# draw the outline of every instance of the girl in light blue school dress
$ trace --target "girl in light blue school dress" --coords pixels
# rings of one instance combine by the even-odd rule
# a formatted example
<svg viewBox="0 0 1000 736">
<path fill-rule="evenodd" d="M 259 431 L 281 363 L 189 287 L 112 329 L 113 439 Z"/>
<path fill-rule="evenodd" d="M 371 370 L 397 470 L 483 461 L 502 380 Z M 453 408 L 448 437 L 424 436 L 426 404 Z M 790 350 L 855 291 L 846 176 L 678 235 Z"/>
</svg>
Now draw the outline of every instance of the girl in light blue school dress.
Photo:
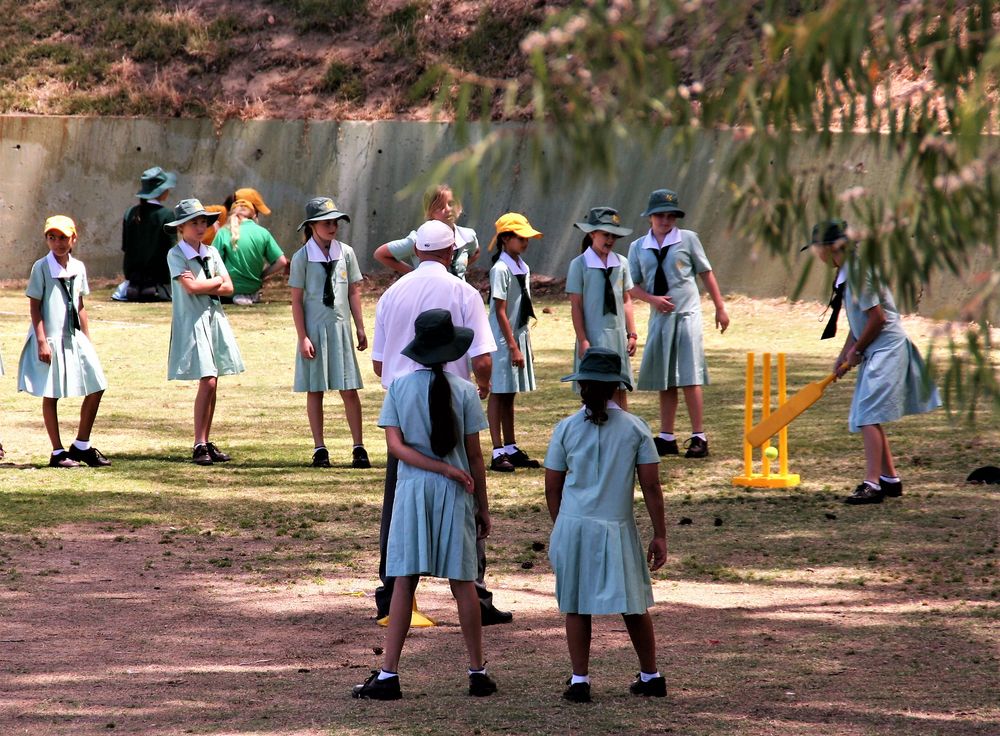
<svg viewBox="0 0 1000 736">
<path fill-rule="evenodd" d="M 298 340 L 293 391 L 307 393 L 307 413 L 314 444 L 311 466 L 329 468 L 331 464 L 324 437 L 324 391 L 338 390 L 342 398 L 353 443 L 352 467 L 369 468 L 370 462 L 363 444 L 362 409 L 358 391 L 363 385 L 354 349 L 351 322 L 352 317 L 356 327 L 357 349 L 364 351 L 367 346 L 360 296 L 360 283 L 363 279 L 354 250 L 336 239 L 340 220 L 350 222 L 349 216 L 338 210 L 332 199 L 318 196 L 306 203 L 306 218 L 298 228 L 305 231 L 305 245 L 292 256 L 289 279 L 291 290 L 292 312 Z"/>
<path fill-rule="evenodd" d="M 636 352 L 637 336 L 630 293 L 633 283 L 627 261 L 612 251 L 615 241 L 631 233 L 632 229 L 621 226 L 618 211 L 610 207 L 596 207 L 589 211 L 587 220 L 573 224 L 585 233 L 581 249 L 581 255 L 570 262 L 565 290 L 569 295 L 573 326 L 576 336 L 576 350 L 574 354 L 574 370 L 588 347 L 602 347 L 614 350 L 621 358 L 624 373 L 631 382 L 632 372 L 629 359 Z M 615 395 L 616 403 L 626 408 L 626 392 L 621 388 Z"/>
<path fill-rule="evenodd" d="M 498 349 L 492 355 L 492 384 L 487 409 L 493 448 L 490 469 L 501 472 L 513 472 L 515 468 L 539 468 L 539 463 L 518 447 L 515 439 L 514 402 L 516 394 L 536 389 L 528 321 L 535 317 L 530 295 L 530 270 L 521 257 L 528 247 L 529 240 L 542 237 L 520 213 L 507 213 L 496 221 L 496 252 L 489 275 L 490 281 L 489 323 Z"/>
<path fill-rule="evenodd" d="M 167 259 L 172 285 L 172 320 L 168 362 L 168 380 L 198 380 L 199 384 L 195 402 L 193 462 L 202 466 L 232 459 L 209 440 L 216 406 L 218 377 L 244 372 L 244 366 L 238 346 L 219 298 L 233 295 L 233 284 L 219 253 L 214 247 L 204 245 L 202 241 L 209 224 L 219 218 L 219 213 L 206 211 L 198 199 L 184 199 L 174 207 L 174 219 L 163 226 L 170 232 L 177 230 L 179 241 L 168 253 Z"/>
<path fill-rule="evenodd" d="M 455 233 L 455 245 L 450 272 L 466 281 L 467 270 L 480 256 L 480 245 L 474 229 L 457 225 L 456 221 L 460 217 L 462 210 L 461 204 L 456 200 L 450 187 L 445 183 L 432 188 L 424 195 L 425 220 L 438 220 L 451 226 Z M 399 273 L 404 274 L 416 268 L 419 262 L 415 254 L 416 238 L 416 231 L 411 231 L 406 237 L 380 245 L 373 254 L 376 260 L 385 266 Z"/>
<path fill-rule="evenodd" d="M 640 664 L 640 675 L 629 689 L 634 695 L 665 696 L 665 680 L 656 669 L 655 638 L 648 607 L 654 604 L 649 571 L 659 569 L 666 560 L 664 507 L 658 472 L 659 458 L 646 424 L 621 408 L 612 398 L 620 384 L 632 389 L 617 352 L 603 348 L 589 348 L 576 371 L 562 381 L 579 381 L 583 408 L 555 426 L 545 460 L 545 487 L 548 510 L 554 522 L 548 553 L 556 576 L 556 596 L 560 612 L 565 613 L 568 645 L 573 670 L 570 683 L 562 697 L 574 702 L 590 702 L 589 665 L 592 615 L 622 614 Z M 653 527 L 653 538 L 645 551 L 642 546 L 633 511 L 634 486 L 636 473 Z"/>
<path fill-rule="evenodd" d="M 71 468 L 84 463 L 93 467 L 109 466 L 111 461 L 90 444 L 90 436 L 107 382 L 100 363 L 89 336 L 89 322 L 83 299 L 89 292 L 85 266 L 70 254 L 77 241 L 76 225 L 69 217 L 57 215 L 46 219 L 44 233 L 49 254 L 33 264 L 27 288 L 32 325 L 20 356 L 17 389 L 42 398 L 43 421 L 53 449 L 48 463 L 50 467 Z M 59 430 L 57 401 L 67 396 L 83 396 L 77 437 L 68 451 L 63 448 Z"/>
<path fill-rule="evenodd" d="M 847 223 L 841 219 L 818 224 L 814 227 L 810 246 L 818 259 L 839 268 L 835 286 L 840 295 L 831 302 L 833 314 L 824 338 L 835 334 L 837 314 L 841 304 L 846 308 L 850 331 L 833 367 L 838 379 L 854 366 L 859 368 L 849 416 L 849 430 L 862 433 L 866 463 L 865 478 L 844 502 L 854 505 L 881 503 L 886 496 L 897 497 L 902 495 L 902 482 L 897 472 L 887 436 L 882 425 L 908 415 L 928 412 L 942 405 L 937 388 L 927 383 L 925 366 L 916 346 L 907 338 L 891 293 L 886 287 L 880 286 L 872 273 L 865 273 L 860 290 L 855 288 L 848 277 L 846 263 L 850 242 L 846 233 Z"/>
<path fill-rule="evenodd" d="M 654 438 L 660 456 L 679 454 L 674 428 L 678 399 L 678 388 L 682 388 L 692 425 L 692 432 L 684 457 L 697 458 L 708 456 L 708 442 L 704 431 L 702 385 L 709 382 L 704 350 L 701 304 L 696 278 L 699 274 L 716 308 L 715 323 L 722 333 L 728 328 L 729 319 L 719 287 L 701 242 L 695 232 L 678 228 L 677 219 L 685 216 L 675 192 L 662 188 L 651 193 L 647 208 L 641 215 L 650 219 L 650 231 L 630 244 L 628 255 L 629 267 L 634 284 L 632 296 L 651 305 L 648 334 L 643 353 L 637 389 L 659 391 L 660 434 Z"/>
<path fill-rule="evenodd" d="M 459 620 L 469 657 L 469 695 L 486 697 L 496 691 L 496 683 L 486 674 L 482 648 L 480 605 L 474 582 L 478 574 L 477 538 L 487 537 L 491 526 L 479 432 L 487 427 L 475 385 L 444 370 L 443 365 L 464 355 L 473 341 L 473 329 L 455 326 L 447 309 L 431 309 L 420 314 L 415 321 L 415 338 L 402 350 L 403 355 L 426 367 L 395 379 L 389 387 L 378 423 L 385 428 L 388 451 L 400 461 L 386 556 L 386 576 L 395 578 L 389 613 L 383 667 L 353 691 L 354 697 L 387 700 L 402 698 L 397 670 L 400 653 L 410 626 L 414 594 L 421 575 L 448 578 L 457 603 Z"/>
</svg>

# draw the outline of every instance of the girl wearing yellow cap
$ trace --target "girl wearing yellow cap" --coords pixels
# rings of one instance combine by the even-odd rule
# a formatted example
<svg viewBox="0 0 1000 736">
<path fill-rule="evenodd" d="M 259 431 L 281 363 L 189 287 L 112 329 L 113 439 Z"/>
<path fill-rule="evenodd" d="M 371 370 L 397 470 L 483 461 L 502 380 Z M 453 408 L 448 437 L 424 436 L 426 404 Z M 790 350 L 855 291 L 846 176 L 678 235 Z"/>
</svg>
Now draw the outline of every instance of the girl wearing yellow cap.
<svg viewBox="0 0 1000 736">
<path fill-rule="evenodd" d="M 20 356 L 18 389 L 42 398 L 43 419 L 53 450 L 48 463 L 49 467 L 72 468 L 84 463 L 93 467 L 109 466 L 111 462 L 90 443 L 91 432 L 107 382 L 100 363 L 89 336 L 89 323 L 83 299 L 89 292 L 85 266 L 70 254 L 77 241 L 76 225 L 69 217 L 58 215 L 47 219 L 43 233 L 50 253 L 33 264 L 26 292 L 28 297 L 32 328 Z M 57 401 L 66 396 L 84 396 L 77 437 L 68 451 L 63 448 L 58 425 Z"/>
<path fill-rule="evenodd" d="M 543 237 L 529 223 L 525 216 L 517 213 L 506 213 L 495 222 L 496 236 L 489 246 L 497 245 L 490 274 L 489 323 L 498 349 L 492 355 L 492 389 L 488 402 L 487 412 L 493 446 L 490 470 L 511 473 L 518 467 L 538 468 L 540 464 L 516 446 L 514 423 L 514 400 L 517 393 L 535 390 L 535 380 L 528 321 L 535 317 L 530 295 L 530 270 L 521 257 L 526 250 L 531 239 Z"/>
</svg>

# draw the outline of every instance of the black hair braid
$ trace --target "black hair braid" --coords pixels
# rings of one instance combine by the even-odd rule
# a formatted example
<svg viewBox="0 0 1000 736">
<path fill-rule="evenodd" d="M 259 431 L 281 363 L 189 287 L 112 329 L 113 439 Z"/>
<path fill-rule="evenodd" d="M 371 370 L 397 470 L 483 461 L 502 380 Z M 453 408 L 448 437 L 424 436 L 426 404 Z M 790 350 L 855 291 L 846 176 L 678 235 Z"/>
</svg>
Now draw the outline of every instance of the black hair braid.
<svg viewBox="0 0 1000 736">
<path fill-rule="evenodd" d="M 588 233 L 583 236 L 580 252 L 581 254 L 593 245 L 593 241 L 592 234 Z"/>
<path fill-rule="evenodd" d="M 452 393 L 450 384 L 444 373 L 442 363 L 437 363 L 430 366 L 433 374 L 428 393 L 431 431 L 430 436 L 431 450 L 439 457 L 443 457 L 452 451 L 458 443 L 457 421 L 452 406 Z"/>
<path fill-rule="evenodd" d="M 582 401 L 585 407 L 585 420 L 600 426 L 608 420 L 607 403 L 612 397 L 617 389 L 617 384 L 610 382 L 583 380 L 579 382 Z"/>
</svg>

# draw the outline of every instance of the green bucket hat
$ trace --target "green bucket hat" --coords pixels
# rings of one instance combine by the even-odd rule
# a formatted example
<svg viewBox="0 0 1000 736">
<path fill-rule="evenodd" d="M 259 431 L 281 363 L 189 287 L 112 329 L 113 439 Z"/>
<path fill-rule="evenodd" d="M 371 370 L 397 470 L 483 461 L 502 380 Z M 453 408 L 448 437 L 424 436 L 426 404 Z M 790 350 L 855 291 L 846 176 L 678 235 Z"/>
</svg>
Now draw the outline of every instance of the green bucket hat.
<svg viewBox="0 0 1000 736">
<path fill-rule="evenodd" d="M 173 232 L 178 226 L 195 218 L 201 216 L 206 217 L 210 223 L 215 222 L 219 217 L 221 213 L 207 211 L 199 200 L 195 198 L 190 198 L 179 201 L 173 210 L 174 220 L 164 224 L 164 230 L 168 232 Z"/>
<path fill-rule="evenodd" d="M 403 355 L 423 365 L 452 362 L 462 357 L 468 350 L 474 338 L 474 330 L 466 327 L 454 327 L 450 311 L 443 309 L 430 309 L 419 314 L 414 323 L 415 335 L 412 341 L 401 351 Z"/>
<path fill-rule="evenodd" d="M 679 199 L 677 193 L 668 189 L 659 189 L 654 191 L 650 194 L 646 210 L 642 212 L 641 217 L 647 217 L 659 213 L 675 214 L 679 218 L 685 217 L 685 213 L 679 206 Z"/>
<path fill-rule="evenodd" d="M 831 245 L 847 238 L 846 230 L 848 223 L 840 218 L 821 222 L 815 225 L 812 230 L 811 241 L 800 248 L 800 252 L 805 250 L 814 245 Z"/>
<path fill-rule="evenodd" d="M 296 230 L 301 231 L 307 223 L 311 222 L 327 220 L 338 220 L 343 219 L 350 223 L 350 217 L 339 210 L 331 198 L 319 196 L 311 199 L 306 203 L 305 209 L 306 217 Z"/>
<path fill-rule="evenodd" d="M 595 207 L 590 210 L 586 221 L 574 223 L 574 226 L 586 233 L 591 233 L 595 231 L 603 231 L 616 236 L 623 237 L 632 233 L 632 229 L 620 226 L 621 221 L 618 211 L 611 207 Z"/>
<path fill-rule="evenodd" d="M 628 390 L 632 391 L 632 385 L 629 377 L 623 374 L 621 366 L 621 357 L 616 351 L 600 347 L 592 347 L 585 352 L 576 372 L 562 378 L 561 382 L 578 381 L 594 381 L 624 384 Z"/>
<path fill-rule="evenodd" d="M 155 166 L 144 171 L 140 178 L 141 190 L 134 195 L 138 198 L 147 200 L 156 198 L 166 191 L 174 188 L 176 184 L 176 174 L 172 172 L 168 172 L 164 170 L 159 166 Z"/>
</svg>

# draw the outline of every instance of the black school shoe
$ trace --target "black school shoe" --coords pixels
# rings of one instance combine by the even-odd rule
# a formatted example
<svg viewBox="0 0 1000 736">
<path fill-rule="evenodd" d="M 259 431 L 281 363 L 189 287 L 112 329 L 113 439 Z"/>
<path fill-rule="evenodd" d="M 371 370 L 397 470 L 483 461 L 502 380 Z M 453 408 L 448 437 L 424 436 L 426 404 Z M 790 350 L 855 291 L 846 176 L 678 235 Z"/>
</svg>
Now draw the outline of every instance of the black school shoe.
<svg viewBox="0 0 1000 736">
<path fill-rule="evenodd" d="M 590 683 L 584 682 L 580 682 L 575 684 L 570 684 L 562 694 L 562 698 L 568 701 L 576 703 L 588 703 L 592 702 L 591 693 L 591 687 Z"/>
<path fill-rule="evenodd" d="M 515 468 L 508 458 L 507 454 L 501 454 L 492 458 L 489 468 L 491 471 L 507 473 L 514 472 Z"/>
<path fill-rule="evenodd" d="M 687 450 L 685 454 L 685 458 L 703 458 L 709 455 L 708 445 L 707 441 L 693 435 L 688 441 L 686 446 Z"/>
<path fill-rule="evenodd" d="M 486 626 L 511 623 L 513 619 L 513 613 L 508 611 L 503 611 L 493 606 L 488 607 L 481 605 L 481 625 Z"/>
<path fill-rule="evenodd" d="M 894 482 L 888 482 L 882 479 L 880 483 L 884 496 L 889 497 L 899 497 L 903 494 L 902 481 Z"/>
<path fill-rule="evenodd" d="M 679 450 L 677 440 L 666 440 L 658 436 L 654 436 L 654 442 L 658 455 L 662 457 L 668 455 L 679 455 Z"/>
<path fill-rule="evenodd" d="M 50 455 L 48 466 L 50 467 L 65 468 L 73 468 L 77 467 L 81 464 L 71 458 L 68 452 L 63 450 L 55 454 Z"/>
<path fill-rule="evenodd" d="M 874 504 L 883 502 L 885 495 L 883 490 L 875 488 L 865 481 L 859 484 L 851 495 L 843 499 L 846 504 L 853 505 Z"/>
<path fill-rule="evenodd" d="M 328 468 L 332 467 L 329 457 L 329 451 L 324 447 L 316 448 L 312 456 L 311 467 L 324 468 Z"/>
<path fill-rule="evenodd" d="M 91 467 L 106 467 L 111 465 L 111 461 L 93 446 L 86 450 L 81 450 L 72 444 L 68 451 L 69 457 L 78 463 L 84 463 Z"/>
<path fill-rule="evenodd" d="M 207 445 L 208 452 L 213 462 L 227 462 L 231 460 L 231 456 L 222 452 L 214 443 L 210 442 Z"/>
<path fill-rule="evenodd" d="M 194 447 L 192 457 L 192 462 L 199 465 L 206 466 L 213 464 L 213 460 L 210 454 L 208 446 L 205 444 L 199 444 Z"/>
<path fill-rule="evenodd" d="M 474 673 L 469 674 L 469 684 L 468 695 L 476 697 L 487 697 L 497 692 L 497 684 L 486 672 Z"/>
<path fill-rule="evenodd" d="M 401 699 L 402 695 L 398 676 L 378 680 L 379 670 L 373 670 L 369 678 L 362 684 L 354 686 L 352 693 L 352 697 L 356 698 L 388 701 Z"/>
<path fill-rule="evenodd" d="M 363 446 L 358 446 L 353 449 L 352 463 L 352 467 L 362 469 L 371 468 L 371 464 L 367 452 Z"/>
<path fill-rule="evenodd" d="M 665 677 L 661 676 L 645 682 L 643 682 L 639 674 L 636 679 L 630 686 L 629 691 L 634 695 L 646 697 L 666 697 L 666 686 Z"/>
<path fill-rule="evenodd" d="M 540 467 L 539 461 L 531 458 L 522 450 L 519 448 L 513 453 L 506 454 L 509 463 L 516 468 L 527 468 L 536 469 Z"/>
</svg>

